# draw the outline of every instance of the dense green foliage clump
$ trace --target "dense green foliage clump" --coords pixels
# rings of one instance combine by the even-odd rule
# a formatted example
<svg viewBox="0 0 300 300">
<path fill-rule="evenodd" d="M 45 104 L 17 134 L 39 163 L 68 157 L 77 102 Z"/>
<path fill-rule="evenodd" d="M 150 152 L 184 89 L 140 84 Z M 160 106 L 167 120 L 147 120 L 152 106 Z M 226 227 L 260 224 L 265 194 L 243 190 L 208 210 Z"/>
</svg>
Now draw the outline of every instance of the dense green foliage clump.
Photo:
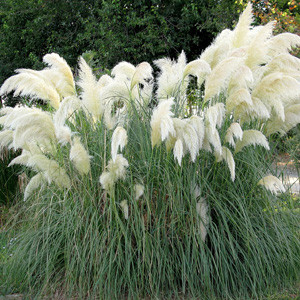
<svg viewBox="0 0 300 300">
<path fill-rule="evenodd" d="M 122 61 L 113 68 L 110 74 L 103 74 L 99 79 L 82 56 L 75 74 L 66 61 L 56 53 L 47 54 L 42 58 L 47 67 L 42 70 L 20 69 L 2 84 L 0 94 L 5 95 L 13 91 L 15 96 L 26 96 L 32 104 L 37 99 L 46 103 L 42 109 L 34 104 L 30 106 L 4 107 L 0 110 L 0 148 L 20 150 L 20 154 L 10 162 L 11 166 L 18 164 L 30 171 L 22 202 L 12 228 L 15 233 L 8 248 L 0 254 L 6 259 L 1 265 L 0 289 L 13 293 L 18 292 L 39 299 L 61 293 L 63 298 L 93 299 L 154 298 L 246 299 L 257 298 L 275 288 L 288 285 L 298 280 L 300 267 L 299 213 L 286 185 L 280 179 L 273 166 L 274 149 L 268 140 L 275 134 L 283 135 L 300 123 L 300 113 L 298 72 L 300 61 L 288 52 L 292 47 L 300 44 L 300 38 L 290 33 L 273 36 L 273 23 L 252 28 L 252 6 L 248 4 L 234 30 L 224 29 L 209 47 L 195 60 L 188 62 L 183 50 L 176 60 L 161 57 L 153 62 L 160 73 L 156 75 L 150 63 L 144 61 L 137 65 Z M 192 90 L 193 106 L 188 107 Z M 0 238 L 2 245 L 8 237 Z M 122 8 L 130 11 L 130 4 Z M 114 7 L 121 2 L 113 2 Z"/>
</svg>

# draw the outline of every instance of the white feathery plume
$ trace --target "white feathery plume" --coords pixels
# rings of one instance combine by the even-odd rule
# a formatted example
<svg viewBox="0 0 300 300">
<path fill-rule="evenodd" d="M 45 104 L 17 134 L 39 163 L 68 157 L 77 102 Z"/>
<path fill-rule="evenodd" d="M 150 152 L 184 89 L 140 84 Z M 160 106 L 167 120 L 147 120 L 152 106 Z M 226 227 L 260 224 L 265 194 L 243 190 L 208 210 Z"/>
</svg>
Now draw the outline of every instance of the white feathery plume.
<svg viewBox="0 0 300 300">
<path fill-rule="evenodd" d="M 49 159 L 45 155 L 41 154 L 34 154 L 29 157 L 27 164 L 27 166 L 31 167 L 39 171 L 43 172 L 43 173 L 45 177 L 48 181 L 50 183 L 53 181 L 58 187 L 63 188 L 63 187 L 68 188 L 71 186 L 71 182 L 69 177 L 64 169 L 54 160 Z"/>
<path fill-rule="evenodd" d="M 166 140 L 165 143 L 166 146 L 166 150 L 169 151 L 174 148 L 175 144 L 177 139 L 176 136 L 170 135 L 169 136 Z"/>
<path fill-rule="evenodd" d="M 127 109 L 125 105 L 122 106 L 124 107 L 118 108 L 113 107 L 114 103 L 113 101 L 108 101 L 106 104 L 104 114 L 104 119 L 106 127 L 110 130 L 111 130 L 118 124 L 124 124 L 124 119 L 126 115 Z"/>
<path fill-rule="evenodd" d="M 208 204 L 205 199 L 206 198 L 200 198 L 200 200 L 196 205 L 196 209 L 197 213 L 200 218 L 200 223 L 199 228 L 202 241 L 205 242 L 205 238 L 206 239 L 209 222 L 209 216 L 208 211 L 209 213 L 209 208 Z"/>
<path fill-rule="evenodd" d="M 115 160 L 115 161 L 110 160 L 107 167 L 110 173 L 114 174 L 116 178 L 125 178 L 126 170 L 126 169 L 129 165 L 127 160 L 123 156 L 122 154 L 118 154 Z"/>
<path fill-rule="evenodd" d="M 257 118 L 259 119 L 266 120 L 270 118 L 270 113 L 266 106 L 264 104 L 260 99 L 253 96 L 252 95 L 252 100 L 253 104 L 251 114 L 252 116 Z"/>
<path fill-rule="evenodd" d="M 31 125 L 32 121 L 36 120 L 42 124 L 40 125 L 47 124 L 43 127 L 49 126 L 51 128 L 50 132 L 54 130 L 54 127 L 52 119 L 51 114 L 40 109 L 35 108 L 30 111 L 31 112 L 28 111 L 24 114 L 15 115 L 14 119 L 10 121 L 9 127 L 13 129 L 24 126 Z"/>
<path fill-rule="evenodd" d="M 114 79 L 108 84 L 99 90 L 99 96 L 101 103 L 104 103 L 102 105 L 106 106 L 108 102 L 115 103 L 113 102 L 123 101 L 123 102 L 129 99 L 130 99 L 130 93 L 128 84 L 122 80 Z"/>
<path fill-rule="evenodd" d="M 282 130 L 286 133 L 295 126 L 300 123 L 300 103 L 296 104 L 294 104 L 289 106 L 285 108 L 285 121 L 282 127 Z"/>
<path fill-rule="evenodd" d="M 255 97 L 252 97 L 252 106 L 248 103 L 244 102 L 235 107 L 234 114 L 234 118 L 235 120 L 240 119 L 241 124 L 247 121 L 250 121 L 254 119 L 265 120 L 266 120 L 270 118 L 270 114 L 271 108 L 267 108 L 261 100 Z"/>
<path fill-rule="evenodd" d="M 187 87 L 188 80 L 183 80 L 183 75 L 184 69 L 186 65 L 186 57 L 184 52 L 182 51 L 178 58 L 177 62 L 173 61 L 168 58 L 165 58 L 154 61 L 155 65 L 160 68 L 161 72 L 157 80 L 158 87 L 157 92 L 157 97 L 160 101 L 176 95 L 179 91 L 182 94 L 184 94 Z"/>
<path fill-rule="evenodd" d="M 289 106 L 285 108 L 285 120 L 284 122 L 280 119 L 278 117 L 274 116 L 266 123 L 265 132 L 266 132 L 266 136 L 268 136 L 273 133 L 278 132 L 282 135 L 286 134 L 287 132 L 298 124 L 300 123 L 300 104 L 295 104 Z"/>
<path fill-rule="evenodd" d="M 63 99 L 59 108 L 55 113 L 53 116 L 53 122 L 54 124 L 56 137 L 59 143 L 63 145 L 67 143 L 71 143 L 71 139 L 72 135 L 71 129 L 67 126 L 65 124 L 66 120 L 70 118 L 71 117 L 73 113 L 81 108 L 81 103 L 80 99 L 75 96 L 71 96 Z"/>
<path fill-rule="evenodd" d="M 100 88 L 104 87 L 113 82 L 113 80 L 109 75 L 105 74 L 103 75 L 99 78 L 99 79 L 97 83 L 99 89 L 102 89 Z"/>
<path fill-rule="evenodd" d="M 274 57 L 282 53 L 288 53 L 288 51 L 292 50 L 293 47 L 297 47 L 300 46 L 300 36 L 290 33 L 286 32 L 277 35 L 271 38 L 268 42 L 269 53 L 268 54 L 269 56 Z"/>
<path fill-rule="evenodd" d="M 53 180 L 53 182 L 60 187 L 69 187 L 71 183 L 69 178 L 64 169 L 60 167 L 56 161 L 50 159 L 43 154 L 29 154 L 29 156 L 26 166 L 30 167 L 39 172 L 42 172 L 50 184 Z"/>
<path fill-rule="evenodd" d="M 120 80 L 118 79 L 122 80 L 127 81 L 129 84 L 136 70 L 135 66 L 130 63 L 124 61 L 119 63 L 112 69 L 111 75 L 115 77 L 115 79 Z"/>
<path fill-rule="evenodd" d="M 244 88 L 240 88 L 231 93 L 230 94 L 226 101 L 226 109 L 227 113 L 230 113 L 234 111 L 236 107 L 243 103 L 245 103 L 252 107 L 253 104 L 252 99 L 249 90 Z"/>
<path fill-rule="evenodd" d="M 61 145 L 66 145 L 67 143 L 71 143 L 72 132 L 70 128 L 67 126 L 58 126 L 60 127 L 55 127 L 55 134 L 58 141 Z"/>
<path fill-rule="evenodd" d="M 49 151 L 53 150 L 51 143 L 55 141 L 55 134 L 54 127 L 51 115 L 39 109 L 31 109 L 31 111 L 26 111 L 20 110 L 21 113 L 19 115 L 13 114 L 15 118 L 11 118 L 6 120 L 9 128 L 14 129 L 13 138 L 13 145 L 15 149 L 24 148 L 24 146 L 27 142 L 34 141 L 46 147 Z M 18 109 L 15 110 L 18 111 Z"/>
<path fill-rule="evenodd" d="M 208 152 L 212 153 L 212 147 L 211 149 L 210 143 L 208 137 L 208 132 L 207 134 L 206 130 L 205 128 L 205 133 L 202 145 L 202 149 Z"/>
<path fill-rule="evenodd" d="M 137 109 L 139 110 L 140 106 L 144 106 L 144 107 L 148 105 L 152 97 L 154 84 L 154 79 L 152 73 L 152 68 L 149 63 L 143 62 L 136 67 L 136 71 L 133 76 L 130 86 L 131 86 L 130 93 L 131 99 L 132 99 L 137 103 L 138 103 Z"/>
<path fill-rule="evenodd" d="M 144 106 L 148 105 L 152 97 L 153 92 L 154 82 L 155 81 L 151 80 L 148 82 L 149 81 L 145 81 L 141 84 L 143 84 L 143 87 L 140 89 L 138 97 L 139 103 L 143 104 Z"/>
<path fill-rule="evenodd" d="M 116 115 L 112 115 L 112 103 L 110 102 L 108 102 L 105 108 L 104 115 L 104 119 L 106 127 L 110 130 L 112 130 L 115 126 L 117 122 L 117 118 Z"/>
<path fill-rule="evenodd" d="M 48 145 L 55 141 L 55 132 L 53 122 L 50 115 L 44 112 L 40 111 L 41 112 L 36 111 L 29 114 L 24 115 L 17 118 L 12 122 L 10 128 L 15 129 L 14 134 L 14 139 L 13 144 L 15 149 L 19 148 L 23 148 L 24 144 L 28 142 L 33 140 L 39 143 L 44 145 Z"/>
<path fill-rule="evenodd" d="M 13 132 L 14 131 L 6 129 L 8 130 L 4 130 L 0 131 L 0 151 L 1 149 L 2 148 L 7 147 L 8 149 L 12 148 L 13 136 Z"/>
<path fill-rule="evenodd" d="M 263 65 L 261 66 L 257 66 L 252 69 L 253 77 L 253 81 L 251 85 L 248 86 L 251 88 L 251 90 L 255 88 L 261 81 L 265 76 L 264 75 L 265 70 L 266 72 L 267 65 Z"/>
<path fill-rule="evenodd" d="M 230 50 L 232 41 L 231 39 L 233 34 L 231 30 L 227 29 L 226 29 L 221 32 L 221 33 L 217 35 L 216 39 L 213 41 L 212 45 L 206 48 L 201 55 L 199 59 L 206 61 L 210 66 L 212 70 L 219 62 L 227 57 Z"/>
<path fill-rule="evenodd" d="M 131 82 L 130 89 L 132 90 L 138 83 L 142 83 L 146 80 L 144 79 L 148 79 L 152 80 L 153 78 L 152 72 L 153 70 L 151 66 L 148 62 L 143 62 L 138 65 L 137 65 L 134 73 L 132 77 Z"/>
<path fill-rule="evenodd" d="M 104 171 L 101 175 L 99 179 L 99 181 L 101 184 L 102 188 L 106 190 L 106 191 L 110 191 L 113 186 L 115 182 L 113 177 L 111 173 L 107 171 Z"/>
<path fill-rule="evenodd" d="M 229 57 L 241 58 L 245 59 L 247 54 L 247 49 L 246 47 L 243 47 L 239 48 L 234 48 L 229 51 L 228 56 Z"/>
<path fill-rule="evenodd" d="M 263 177 L 258 183 L 258 185 L 262 185 L 263 186 L 273 194 L 277 194 L 281 192 L 285 192 L 285 189 L 281 181 L 276 177 L 272 175 L 270 175 Z"/>
<path fill-rule="evenodd" d="M 141 184 L 135 184 L 134 186 L 135 200 L 138 200 L 144 193 L 144 189 L 145 189 L 143 185 Z"/>
<path fill-rule="evenodd" d="M 292 73 L 295 72 L 295 73 L 300 72 L 300 60 L 294 56 L 288 53 L 283 53 L 276 56 L 267 64 L 264 72 L 264 76 L 268 75 L 273 72 L 279 72 L 284 73 L 287 75 Z"/>
<path fill-rule="evenodd" d="M 70 159 L 73 163 L 75 167 L 80 174 L 85 175 L 90 171 L 90 157 L 87 151 L 84 147 L 80 141 L 80 137 L 76 136 L 73 138 L 73 142 L 70 151 Z"/>
<path fill-rule="evenodd" d="M 31 155 L 39 154 L 43 154 L 45 150 L 45 149 L 46 148 L 42 147 L 34 142 L 28 142 L 26 145 L 26 150 L 24 147 L 23 151 L 25 150 L 29 151 Z"/>
<path fill-rule="evenodd" d="M 177 160 L 179 165 L 181 166 L 181 163 L 183 155 L 183 143 L 181 139 L 180 138 L 176 140 L 173 150 L 175 160 L 176 158 Z"/>
<path fill-rule="evenodd" d="M 74 79 L 71 68 L 70 67 L 65 60 L 57 54 L 55 53 L 50 53 L 52 54 L 47 54 L 43 57 L 43 61 L 48 64 L 51 68 L 52 69 L 56 70 L 64 76 L 65 80 L 74 92 L 75 90 L 75 84 Z M 73 92 L 71 95 L 76 93 Z"/>
<path fill-rule="evenodd" d="M 207 74 L 209 74 L 211 71 L 210 65 L 204 60 L 200 59 L 197 59 L 187 64 L 184 69 L 183 74 L 183 80 L 186 76 L 191 75 L 197 77 L 197 82 L 198 86 L 200 86 L 204 80 Z"/>
<path fill-rule="evenodd" d="M 233 119 L 235 122 L 239 122 L 242 126 L 245 123 L 250 122 L 252 122 L 250 121 L 256 118 L 250 113 L 254 110 L 252 110 L 252 107 L 245 103 L 242 103 L 236 107 L 233 113 Z"/>
<path fill-rule="evenodd" d="M 235 147 L 235 143 L 234 138 L 235 138 L 238 140 L 242 140 L 243 135 L 243 131 L 239 123 L 233 122 L 229 127 L 227 130 L 225 137 L 225 142 L 229 143 L 231 146 Z"/>
<path fill-rule="evenodd" d="M 120 205 L 123 211 L 124 217 L 126 220 L 129 218 L 129 208 L 127 200 L 122 200 L 124 201 L 121 201 Z"/>
<path fill-rule="evenodd" d="M 175 136 L 175 131 L 172 118 L 173 114 L 171 111 L 171 108 L 174 103 L 173 98 L 170 98 L 172 99 L 160 101 L 159 105 L 153 110 L 153 113 L 151 119 L 151 137 L 152 147 L 164 140 L 167 139 L 170 134 L 174 136 Z"/>
<path fill-rule="evenodd" d="M 277 115 L 284 121 L 284 110 L 283 103 L 288 103 L 290 100 L 300 96 L 300 84 L 297 80 L 292 77 L 283 74 L 279 72 L 274 72 L 267 76 L 262 79 L 260 83 L 256 86 L 252 93 L 253 96 L 258 98 L 262 100 L 266 106 L 272 107 Z"/>
<path fill-rule="evenodd" d="M 0 116 L 6 115 L 11 113 L 14 109 L 15 108 L 9 107 L 4 107 L 0 109 Z"/>
<path fill-rule="evenodd" d="M 3 126 L 4 126 L 5 123 L 7 118 L 8 118 L 8 115 L 4 115 L 0 117 L 0 125 Z"/>
<path fill-rule="evenodd" d="M 257 130 L 246 130 L 243 132 L 243 136 L 242 140 L 236 142 L 236 147 L 235 151 L 236 153 L 240 151 L 245 147 L 251 145 L 255 145 L 253 146 L 259 145 L 264 147 L 265 149 L 270 150 L 269 145 L 267 139 L 263 133 Z"/>
<path fill-rule="evenodd" d="M 178 140 L 181 140 L 182 147 L 182 151 L 181 150 L 181 146 L 179 141 L 179 145 L 176 145 L 177 141 L 174 145 L 180 148 L 176 149 L 176 152 L 174 148 L 174 156 L 176 157 L 180 157 L 181 153 L 182 152 L 183 156 L 188 150 L 191 156 L 191 160 L 194 162 L 196 158 L 196 156 L 200 148 L 199 143 L 198 137 L 197 133 L 195 129 L 190 123 L 188 119 L 182 120 L 177 118 L 173 118 L 173 122 L 176 134 L 174 137 Z M 175 155 L 177 153 L 180 155 Z M 180 161 L 181 163 L 181 158 Z"/>
<path fill-rule="evenodd" d="M 220 155 L 222 155 L 222 147 L 220 137 L 217 129 L 212 127 L 209 123 L 206 127 L 205 125 L 205 135 L 203 143 L 203 149 L 207 151 L 211 152 L 210 144 L 214 147 L 214 151 Z"/>
<path fill-rule="evenodd" d="M 81 95 L 82 103 L 84 108 L 86 108 L 89 113 L 96 119 L 94 120 L 99 120 L 104 112 L 104 108 L 102 107 L 102 103 L 99 96 L 99 86 L 97 81 L 91 69 L 82 56 L 80 57 L 79 64 L 79 81 L 76 83 L 82 88 Z"/>
<path fill-rule="evenodd" d="M 126 145 L 127 143 L 127 133 L 125 129 L 123 127 L 119 126 L 114 130 L 112 137 L 111 148 L 112 161 L 113 160 L 115 162 L 117 155 L 117 154 L 119 147 L 121 152 Z"/>
<path fill-rule="evenodd" d="M 27 185 L 24 192 L 24 201 L 26 201 L 31 194 L 32 196 L 32 193 L 45 183 L 45 181 L 44 177 L 42 173 L 39 173 L 34 176 L 33 176 Z"/>
<path fill-rule="evenodd" d="M 130 92 L 126 84 L 120 80 L 114 79 L 111 83 L 100 89 L 99 95 L 101 103 L 103 103 L 104 111 L 104 120 L 106 125 L 109 130 L 112 130 L 116 124 L 125 113 L 127 108 L 126 105 L 131 96 Z M 114 103 L 123 103 L 123 107 L 114 109 Z M 114 114 L 111 112 L 114 111 Z"/>
<path fill-rule="evenodd" d="M 195 163 L 196 157 L 200 149 L 200 142 L 198 138 L 198 135 L 194 127 L 188 123 L 189 122 L 185 120 L 184 123 L 185 123 L 183 135 L 184 147 L 185 148 L 188 150 L 191 156 L 191 161 Z M 175 129 L 176 131 L 176 127 L 175 125 Z"/>
<path fill-rule="evenodd" d="M 54 153 L 55 149 L 55 136 L 53 131 L 51 130 L 47 131 L 47 127 L 37 127 L 33 126 L 29 125 L 27 126 L 21 126 L 14 130 L 13 137 L 13 145 L 14 149 L 23 149 L 21 148 L 27 149 L 28 142 L 33 142 L 37 144 L 45 150 L 51 153 Z M 37 126 L 41 123 L 39 121 L 37 122 L 33 122 L 32 125 L 38 124 L 37 125 Z"/>
<path fill-rule="evenodd" d="M 251 24 L 253 20 L 252 10 L 252 6 L 250 2 L 249 2 L 246 8 L 241 15 L 240 14 L 239 20 L 233 32 L 233 45 L 236 49 L 245 45 L 247 41 L 247 37 L 250 31 Z"/>
<path fill-rule="evenodd" d="M 202 145 L 205 134 L 205 128 L 203 118 L 200 117 L 196 115 L 192 115 L 188 120 L 189 124 L 192 125 L 196 132 L 198 137 L 199 147 L 200 148 L 202 148 Z"/>
<path fill-rule="evenodd" d="M 205 114 L 205 121 L 206 125 L 210 125 L 213 131 L 216 127 L 221 128 L 225 114 L 225 107 L 223 103 L 218 103 L 214 105 L 209 107 L 206 111 Z"/>
<path fill-rule="evenodd" d="M 9 165 L 10 166 L 17 164 L 25 165 L 29 167 L 38 172 L 42 172 L 45 179 L 47 179 L 50 184 L 53 181 L 59 188 L 65 187 L 70 187 L 71 183 L 70 179 L 67 174 L 65 170 L 59 166 L 57 162 L 48 158 L 39 151 L 33 151 L 32 153 L 29 151 L 23 150 L 21 155 L 12 160 Z"/>
<path fill-rule="evenodd" d="M 9 93 L 15 89 L 14 97 L 19 96 L 30 96 L 34 99 L 39 99 L 49 101 L 49 103 L 53 108 L 58 109 L 60 102 L 60 97 L 53 85 L 51 85 L 41 78 L 35 75 L 27 73 L 19 73 L 21 74 L 14 75 L 10 77 L 5 81 L 1 87 L 0 91 L 0 95 L 4 94 Z"/>
<path fill-rule="evenodd" d="M 227 147 L 223 146 L 222 149 L 222 153 L 220 156 L 217 152 L 216 155 L 217 162 L 221 162 L 223 159 L 226 162 L 230 171 L 231 176 L 231 180 L 234 181 L 235 179 L 235 162 L 233 156 L 231 152 Z"/>
<path fill-rule="evenodd" d="M 268 60 L 268 48 L 266 42 L 272 35 L 273 28 L 275 23 L 274 22 L 270 22 L 264 26 L 260 26 L 259 29 L 250 44 L 247 50 L 247 57 L 245 63 L 248 67 L 252 69 L 253 67 L 266 63 Z"/>
<path fill-rule="evenodd" d="M 51 68 L 45 68 L 45 69 L 38 71 L 30 69 L 19 69 L 15 70 L 15 72 L 20 73 L 25 73 L 34 75 L 40 78 L 46 82 L 48 84 L 54 87 L 60 96 L 61 98 L 71 96 L 75 94 L 75 91 L 74 86 L 71 86 L 64 76 L 64 74 L 55 69 Z"/>
<path fill-rule="evenodd" d="M 248 87 L 252 85 L 253 81 L 254 81 L 253 74 L 250 68 L 245 65 L 241 65 L 237 70 L 232 76 L 228 86 L 228 93 L 231 94 L 235 92 L 237 90 L 241 88 L 248 89 Z"/>
<path fill-rule="evenodd" d="M 129 165 L 127 160 L 124 158 L 122 154 L 118 154 L 115 160 L 116 161 L 110 160 L 108 163 L 107 167 L 108 171 L 104 171 L 101 175 L 99 180 L 103 188 L 109 192 L 113 187 L 115 183 L 118 179 L 124 179 L 126 174 L 126 169 Z"/>
<path fill-rule="evenodd" d="M 27 150 L 23 150 L 21 154 L 22 155 L 20 155 L 16 157 L 12 160 L 11 161 L 8 166 L 9 167 L 13 165 L 17 165 L 16 164 L 27 166 L 29 158 L 33 155 L 28 151 Z"/>
<path fill-rule="evenodd" d="M 50 144 L 55 140 L 55 136 L 53 122 L 50 114 L 41 110 L 37 108 L 20 107 L 16 107 L 9 113 L 1 118 L 0 122 L 4 127 L 6 129 L 13 129 L 13 144 L 12 144 L 15 149 L 25 147 L 26 143 L 34 140 L 40 144 L 48 148 L 48 150 L 53 150 L 53 148 Z"/>
<path fill-rule="evenodd" d="M 17 118 L 23 115 L 25 115 L 31 113 L 36 110 L 38 109 L 34 108 L 30 108 L 25 106 L 20 106 L 22 107 L 15 107 L 7 112 L 4 116 L 0 117 L 0 125 L 4 126 L 6 128 L 10 128 L 12 122 Z"/>
<path fill-rule="evenodd" d="M 67 119 L 69 119 L 76 110 L 80 110 L 82 101 L 76 96 L 68 96 L 63 99 L 58 110 L 53 114 L 53 121 L 55 126 L 63 126 L 65 123 Z"/>
<path fill-rule="evenodd" d="M 206 101 L 214 97 L 219 95 L 228 85 L 230 81 L 232 75 L 237 71 L 241 64 L 242 60 L 241 58 L 232 57 L 228 57 L 230 58 L 225 59 L 218 64 L 207 77 L 205 85 L 205 95 L 204 97 L 205 101 Z"/>
</svg>

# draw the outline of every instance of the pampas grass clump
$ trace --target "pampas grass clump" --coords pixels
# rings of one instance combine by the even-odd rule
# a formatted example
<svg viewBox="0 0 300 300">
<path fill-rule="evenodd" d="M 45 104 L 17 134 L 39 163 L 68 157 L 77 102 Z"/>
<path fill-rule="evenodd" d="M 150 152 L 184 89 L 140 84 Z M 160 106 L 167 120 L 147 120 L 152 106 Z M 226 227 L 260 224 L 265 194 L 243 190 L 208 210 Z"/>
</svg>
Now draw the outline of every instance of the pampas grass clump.
<svg viewBox="0 0 300 300">
<path fill-rule="evenodd" d="M 43 57 L 48 67 L 42 71 L 22 70 L 5 81 L 0 90 L 1 95 L 15 90 L 15 95 L 24 95 L 44 100 L 48 105 L 48 112 L 32 107 L 3 108 L 0 112 L 0 146 L 21 150 L 20 154 L 10 164 L 20 164 L 30 169 L 31 178 L 25 190 L 19 221 L 22 226 L 5 274 L 6 282 L 15 291 L 43 297 L 60 291 L 65 297 L 84 299 L 111 299 L 152 297 L 239 298 L 257 297 L 275 287 L 286 285 L 298 279 L 300 267 L 299 216 L 291 211 L 278 209 L 283 197 L 289 198 L 281 181 L 272 174 L 271 164 L 272 148 L 266 137 L 275 132 L 285 133 L 299 122 L 299 60 L 288 53 L 292 46 L 299 45 L 299 37 L 289 34 L 272 37 L 272 24 L 251 28 L 252 15 L 250 3 L 233 31 L 225 29 L 196 60 L 188 63 L 183 51 L 176 62 L 166 58 L 154 61 L 161 71 L 156 81 L 157 89 L 153 90 L 155 84 L 151 65 L 145 61 L 136 66 L 124 61 L 113 68 L 111 76 L 105 75 L 97 79 L 84 59 L 80 57 L 77 83 L 66 61 L 53 52 Z M 200 98 L 192 116 L 187 112 L 187 91 L 192 76 L 196 77 L 198 89 L 204 89 L 204 99 Z M 150 100 L 157 104 L 152 110 Z"/>
</svg>

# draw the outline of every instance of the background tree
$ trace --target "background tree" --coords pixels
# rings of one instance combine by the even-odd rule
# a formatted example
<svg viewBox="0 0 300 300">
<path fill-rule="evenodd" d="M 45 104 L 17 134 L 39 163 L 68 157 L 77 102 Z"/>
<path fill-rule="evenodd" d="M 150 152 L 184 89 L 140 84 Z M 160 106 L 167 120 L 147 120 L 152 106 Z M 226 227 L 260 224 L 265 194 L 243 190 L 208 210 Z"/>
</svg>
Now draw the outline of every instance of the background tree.
<svg viewBox="0 0 300 300">
<path fill-rule="evenodd" d="M 254 15 L 256 18 L 256 24 L 265 24 L 272 20 L 276 21 L 276 24 L 274 30 L 275 33 L 279 33 L 287 31 L 298 34 L 300 34 L 300 26 L 299 28 L 300 20 L 300 7 L 298 2 L 294 0 L 290 1 L 286 0 L 251 0 L 253 5 Z M 241 0 L 235 3 L 241 5 L 243 9 L 247 6 L 247 1 Z"/>
<path fill-rule="evenodd" d="M 112 1 L 86 0 L 2 0 L 0 11 L 0 85 L 8 77 L 12 75 L 15 69 L 22 67 L 38 69 L 42 67 L 40 62 L 45 53 L 56 52 L 65 58 L 71 66 L 75 66 L 79 55 L 88 50 L 96 53 L 94 59 L 98 61 L 102 68 L 110 68 L 120 61 L 126 60 L 136 64 L 145 60 L 150 62 L 154 59 L 164 56 L 177 56 L 184 48 L 189 59 L 195 59 L 204 48 L 208 46 L 216 34 L 226 27 L 232 27 L 232 20 L 237 18 L 236 4 L 229 0 L 222 0 L 215 2 L 203 0 L 197 1 L 189 1 L 177 0 L 173 1 L 145 0 L 132 1 L 116 0 Z"/>
</svg>

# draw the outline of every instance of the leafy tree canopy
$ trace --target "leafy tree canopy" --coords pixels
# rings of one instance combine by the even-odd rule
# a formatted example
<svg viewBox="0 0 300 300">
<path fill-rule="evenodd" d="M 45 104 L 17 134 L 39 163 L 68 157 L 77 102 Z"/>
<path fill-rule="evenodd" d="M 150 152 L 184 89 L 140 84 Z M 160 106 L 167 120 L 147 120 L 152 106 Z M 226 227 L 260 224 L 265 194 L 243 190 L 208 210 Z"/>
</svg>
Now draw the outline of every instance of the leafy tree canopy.
<svg viewBox="0 0 300 300">
<path fill-rule="evenodd" d="M 87 51 L 94 53 L 94 59 L 102 69 L 111 68 L 117 63 L 123 60 L 129 61 L 135 64 L 145 61 L 152 61 L 164 56 L 176 57 L 184 49 L 189 59 L 195 59 L 211 42 L 214 36 L 224 28 L 232 27 L 233 20 L 237 18 L 237 4 L 230 0 L 209 1 L 205 0 L 192 1 L 176 0 L 170 1 L 150 0 L 139 0 L 135 1 L 117 0 L 110 1 L 104 0 L 2 0 L 0 10 L 0 85 L 7 78 L 13 74 L 15 69 L 22 67 L 37 69 L 42 69 L 42 57 L 47 53 L 56 52 L 66 59 L 71 66 L 75 66 L 79 55 Z M 15 105 L 16 99 L 10 99 L 11 105 Z"/>
</svg>

